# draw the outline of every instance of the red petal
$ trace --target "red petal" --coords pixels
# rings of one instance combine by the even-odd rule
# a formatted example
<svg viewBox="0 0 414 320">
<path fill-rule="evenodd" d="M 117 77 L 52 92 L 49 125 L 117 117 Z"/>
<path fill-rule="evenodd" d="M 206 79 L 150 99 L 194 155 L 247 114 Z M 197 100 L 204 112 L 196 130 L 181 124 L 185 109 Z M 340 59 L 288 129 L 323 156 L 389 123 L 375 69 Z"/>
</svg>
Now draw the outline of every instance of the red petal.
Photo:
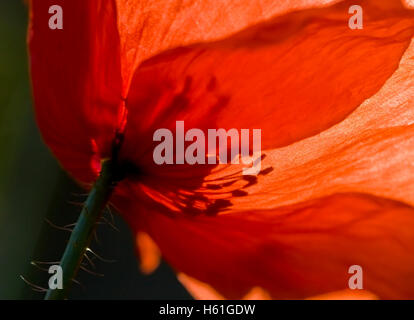
<svg viewBox="0 0 414 320">
<path fill-rule="evenodd" d="M 225 178 L 240 169 L 230 165 L 208 176 L 202 187 L 192 191 L 196 193 L 210 189 L 209 199 L 218 198 L 232 200 L 228 209 L 235 210 L 243 209 L 272 208 L 279 205 L 288 204 L 325 196 L 337 192 L 362 192 L 393 199 L 414 205 L 414 161 L 414 66 L 414 41 L 404 56 L 397 71 L 387 82 L 379 92 L 368 100 L 343 122 L 318 135 L 306 139 L 284 148 L 265 151 L 266 157 L 261 164 L 263 171 L 254 182 L 250 184 L 240 176 Z M 241 188 L 246 195 L 232 198 L 232 192 Z M 220 194 L 213 194 L 213 190 L 220 190 Z"/>
<path fill-rule="evenodd" d="M 85 182 L 93 181 L 99 171 L 101 158 L 108 156 L 111 143 L 116 129 L 121 128 L 125 113 L 122 99 L 128 90 L 131 77 L 136 67 L 143 59 L 168 48 L 201 40 L 208 40 L 225 36 L 251 24 L 267 18 L 273 14 L 286 12 L 295 8 L 326 5 L 328 1 L 316 0 L 283 1 L 277 5 L 270 1 L 253 2 L 249 4 L 234 4 L 230 1 L 218 4 L 210 1 L 199 1 L 195 4 L 184 4 L 179 1 L 164 1 L 157 3 L 150 1 L 126 1 L 110 0 L 106 1 L 62 0 L 31 0 L 29 38 L 31 71 L 37 120 L 44 138 L 64 167 L 78 179 Z M 47 25 L 52 14 L 47 13 L 52 5 L 60 5 L 63 10 L 63 30 L 50 30 Z M 194 16 L 202 13 L 203 20 L 194 20 Z M 211 23 L 215 23 L 215 28 L 211 28 Z"/>
<path fill-rule="evenodd" d="M 221 295 L 209 285 L 191 277 L 183 273 L 180 273 L 176 276 L 179 280 L 186 288 L 189 292 L 195 299 L 212 300 L 224 300 L 225 298 Z M 254 287 L 241 299 L 246 300 L 269 300 L 271 299 L 270 295 L 266 291 L 259 287 Z"/>
<path fill-rule="evenodd" d="M 271 294 L 272 298 L 305 298 L 348 288 L 348 281 L 351 276 L 348 272 L 350 265 L 360 265 L 363 269 L 363 288 L 383 299 L 414 298 L 414 258 L 412 254 L 414 247 L 414 209 L 404 204 L 380 198 L 358 194 L 338 194 L 328 197 L 268 211 L 230 213 L 214 217 L 178 215 L 170 215 L 150 211 L 141 218 L 141 225 L 157 243 L 165 259 L 175 268 L 196 279 L 209 284 L 226 298 L 240 298 L 246 294 L 254 287 L 259 286 Z M 135 208 L 142 213 L 141 208 Z"/>
<path fill-rule="evenodd" d="M 138 254 L 140 258 L 140 267 L 141 271 L 145 274 L 149 274 L 153 272 L 158 266 L 160 262 L 160 253 L 158 248 L 151 238 L 147 233 L 139 231 L 136 235 L 136 245 L 138 250 Z"/>
<path fill-rule="evenodd" d="M 212 300 L 223 300 L 224 298 L 216 290 L 206 283 L 200 281 L 180 272 L 177 277 L 181 283 L 182 283 L 195 299 Z M 356 290 L 347 289 L 343 290 L 332 292 L 308 298 L 306 300 L 377 300 L 378 297 L 366 290 Z M 259 287 L 254 287 L 241 299 L 246 300 L 270 300 L 271 298 L 268 292 Z"/>
<path fill-rule="evenodd" d="M 328 293 L 313 297 L 307 299 L 310 300 L 376 300 L 379 298 L 378 297 L 366 290 L 355 290 L 348 289 L 344 290 Z"/>
<path fill-rule="evenodd" d="M 116 0 L 117 10 L 119 15 L 118 22 L 122 46 L 123 73 L 126 79 L 126 85 L 128 86 L 132 71 L 143 61 L 165 50 L 202 41 L 216 40 L 230 35 L 249 26 L 268 19 L 275 15 L 285 13 L 297 9 L 325 6 L 339 0 L 280 0 L 276 2 L 272 0 L 253 1 L 249 0 L 238 1 L 228 0 L 204 0 L 192 1 L 172 0 Z"/>
<path fill-rule="evenodd" d="M 119 39 L 117 31 L 115 6 L 112 0 L 105 1 L 93 0 L 84 1 L 40 0 L 31 0 L 31 19 L 29 31 L 30 64 L 37 121 L 46 142 L 66 169 L 81 181 L 91 181 L 99 171 L 100 156 L 108 156 L 111 141 L 121 116 L 121 82 L 119 44 Z M 48 13 L 51 5 L 60 5 L 63 10 L 63 30 L 49 30 L 48 20 L 53 15 Z"/>
<path fill-rule="evenodd" d="M 378 91 L 395 70 L 414 33 L 413 12 L 404 9 L 397 1 L 385 1 L 380 5 L 399 4 L 397 9 L 377 8 L 373 0 L 364 2 L 364 30 L 351 30 L 348 26 L 350 1 L 332 7 L 303 11 L 286 15 L 248 29 L 223 41 L 177 49 L 149 60 L 140 67 L 134 77 L 127 103 L 129 115 L 124 148 L 125 157 L 138 164 L 152 166 L 152 133 L 159 128 L 174 128 L 176 120 L 184 120 L 187 128 L 237 128 L 262 128 L 262 145 L 264 149 L 286 146 L 294 142 L 319 133 L 344 119 L 363 102 Z M 159 174 L 160 167 L 155 165 L 152 173 Z"/>
</svg>

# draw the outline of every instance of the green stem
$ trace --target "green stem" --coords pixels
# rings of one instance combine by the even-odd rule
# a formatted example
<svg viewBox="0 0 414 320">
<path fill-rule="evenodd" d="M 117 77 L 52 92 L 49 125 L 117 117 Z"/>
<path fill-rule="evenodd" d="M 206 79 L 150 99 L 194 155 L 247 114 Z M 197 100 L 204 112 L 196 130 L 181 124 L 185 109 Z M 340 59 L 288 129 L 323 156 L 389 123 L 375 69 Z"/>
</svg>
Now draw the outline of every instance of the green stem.
<svg viewBox="0 0 414 320">
<path fill-rule="evenodd" d="M 60 263 L 62 270 L 63 280 L 63 289 L 49 289 L 45 296 L 45 300 L 59 300 L 67 298 L 70 288 L 79 268 L 85 253 L 91 241 L 97 222 L 101 216 L 103 210 L 112 192 L 116 180 L 112 162 L 108 160 L 102 163 L 102 167 L 100 175 L 89 194 L 87 199 L 82 209 L 81 213 L 67 245 Z"/>
</svg>

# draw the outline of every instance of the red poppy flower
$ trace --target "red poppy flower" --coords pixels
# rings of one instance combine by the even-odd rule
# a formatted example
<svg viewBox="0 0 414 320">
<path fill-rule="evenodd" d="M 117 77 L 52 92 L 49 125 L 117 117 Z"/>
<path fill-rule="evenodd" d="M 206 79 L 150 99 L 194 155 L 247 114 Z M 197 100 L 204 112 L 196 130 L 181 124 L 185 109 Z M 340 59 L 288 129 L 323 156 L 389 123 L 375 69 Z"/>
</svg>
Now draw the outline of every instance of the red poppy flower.
<svg viewBox="0 0 414 320">
<path fill-rule="evenodd" d="M 314 0 L 258 1 L 196 1 L 32 0 L 29 36 L 31 71 L 37 120 L 45 141 L 66 170 L 85 186 L 93 183 L 98 176 L 102 159 L 110 157 L 116 133 L 124 138 L 119 151 L 119 162 L 133 169 L 117 186 L 111 200 L 135 232 L 143 270 L 149 272 L 157 265 L 159 253 L 179 272 L 179 278 L 196 297 L 249 298 L 253 297 L 284 298 L 331 297 L 330 293 L 339 292 L 338 298 L 348 296 L 348 266 L 359 265 L 364 269 L 364 290 L 359 296 L 386 298 L 414 298 L 414 75 L 414 12 L 397 0 L 333 1 Z M 154 130 L 173 127 L 176 120 L 183 120 L 191 128 L 262 128 L 262 170 L 258 176 L 242 176 L 240 165 L 155 165 L 152 156 Z M 49 30 L 48 7 L 61 4 L 64 14 L 64 30 Z M 353 30 L 348 27 L 349 7 L 356 4 L 363 6 L 363 30 Z"/>
</svg>

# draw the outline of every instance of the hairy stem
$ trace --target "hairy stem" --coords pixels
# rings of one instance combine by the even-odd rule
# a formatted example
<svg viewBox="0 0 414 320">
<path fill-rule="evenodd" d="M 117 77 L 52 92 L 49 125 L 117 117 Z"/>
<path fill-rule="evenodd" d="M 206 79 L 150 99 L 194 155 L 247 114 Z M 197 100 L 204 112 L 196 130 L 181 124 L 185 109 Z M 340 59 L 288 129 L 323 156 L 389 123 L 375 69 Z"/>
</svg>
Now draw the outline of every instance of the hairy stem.
<svg viewBox="0 0 414 320">
<path fill-rule="evenodd" d="M 101 216 L 102 212 L 108 201 L 116 181 L 115 172 L 111 160 L 107 160 L 102 163 L 102 167 L 100 175 L 90 192 L 81 212 L 75 227 L 72 233 L 61 260 L 60 264 L 63 274 L 63 289 L 49 289 L 45 296 L 45 300 L 58 300 L 67 298 L 70 288 L 79 268 L 92 237 L 97 223 Z"/>
</svg>

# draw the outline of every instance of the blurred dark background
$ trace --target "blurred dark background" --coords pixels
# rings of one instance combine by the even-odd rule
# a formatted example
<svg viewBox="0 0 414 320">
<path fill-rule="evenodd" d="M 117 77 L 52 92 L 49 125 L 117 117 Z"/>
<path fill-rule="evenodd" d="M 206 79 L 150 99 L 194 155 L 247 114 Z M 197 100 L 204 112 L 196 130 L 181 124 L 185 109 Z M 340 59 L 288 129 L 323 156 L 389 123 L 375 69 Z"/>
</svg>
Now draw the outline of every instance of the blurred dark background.
<svg viewBox="0 0 414 320">
<path fill-rule="evenodd" d="M 46 288 L 49 274 L 30 265 L 30 261 L 58 261 L 62 254 L 70 233 L 52 227 L 46 220 L 60 226 L 75 222 L 80 211 L 80 207 L 72 202 L 82 202 L 85 198 L 82 192 L 60 168 L 41 139 L 35 123 L 31 102 L 26 45 L 27 9 L 22 0 L 0 0 L 0 7 L 0 299 L 42 299 L 44 294 L 35 292 L 19 278 L 22 274 L 29 282 Z M 71 299 L 185 299 L 190 297 L 183 287 L 178 283 L 173 272 L 165 263 L 152 275 L 144 276 L 139 272 L 137 260 L 134 251 L 132 235 L 123 221 L 115 215 L 115 224 L 119 231 L 115 231 L 108 225 L 99 226 L 97 234 L 99 242 L 93 241 L 92 249 L 103 258 L 117 260 L 111 263 L 95 260 L 96 268 L 95 272 L 105 275 L 102 277 L 81 271 L 77 279 L 84 287 L 75 284 L 71 292 Z"/>
</svg>

